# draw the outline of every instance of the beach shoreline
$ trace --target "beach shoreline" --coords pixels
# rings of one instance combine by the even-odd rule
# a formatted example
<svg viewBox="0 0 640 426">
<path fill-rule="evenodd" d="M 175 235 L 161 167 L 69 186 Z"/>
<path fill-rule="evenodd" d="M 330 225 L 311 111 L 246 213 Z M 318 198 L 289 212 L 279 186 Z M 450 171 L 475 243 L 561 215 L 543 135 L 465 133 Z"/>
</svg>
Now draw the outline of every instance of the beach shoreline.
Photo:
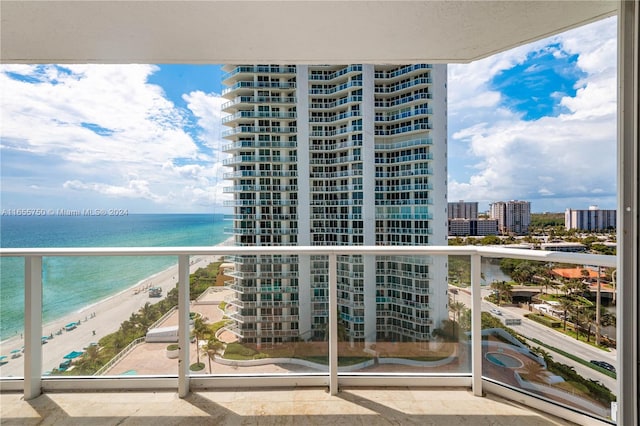
<svg viewBox="0 0 640 426">
<path fill-rule="evenodd" d="M 118 330 L 122 322 L 126 320 L 147 303 L 155 304 L 164 298 L 171 289 L 175 288 L 178 276 L 178 265 L 176 264 L 146 278 L 127 288 L 96 302 L 90 304 L 43 325 L 42 336 L 53 336 L 43 346 L 42 358 L 43 362 L 42 369 L 46 372 L 58 367 L 59 363 L 64 361 L 64 355 L 72 351 L 79 351 L 105 336 Z M 23 364 L 24 356 L 21 352 L 24 344 L 23 334 L 10 337 L 0 342 L 0 355 L 6 356 L 6 363 L 0 366 L 0 377 L 20 377 L 24 375 Z M 221 256 L 197 256 L 190 259 L 190 273 L 213 262 L 221 261 Z M 151 298 L 145 290 L 153 286 L 162 288 L 162 298 Z M 75 329 L 67 331 L 65 326 L 73 322 L 78 324 Z M 216 246 L 233 245 L 232 237 Z"/>
</svg>

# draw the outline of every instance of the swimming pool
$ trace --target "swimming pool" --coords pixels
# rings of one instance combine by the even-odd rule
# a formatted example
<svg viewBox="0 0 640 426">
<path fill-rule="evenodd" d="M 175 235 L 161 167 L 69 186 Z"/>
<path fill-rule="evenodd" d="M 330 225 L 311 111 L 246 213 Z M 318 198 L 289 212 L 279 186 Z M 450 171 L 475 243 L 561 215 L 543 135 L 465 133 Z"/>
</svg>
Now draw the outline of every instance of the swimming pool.
<svg viewBox="0 0 640 426">
<path fill-rule="evenodd" d="M 486 359 L 496 365 L 509 368 L 521 368 L 524 364 L 518 359 L 512 356 L 502 353 L 492 352 L 486 354 Z"/>
</svg>

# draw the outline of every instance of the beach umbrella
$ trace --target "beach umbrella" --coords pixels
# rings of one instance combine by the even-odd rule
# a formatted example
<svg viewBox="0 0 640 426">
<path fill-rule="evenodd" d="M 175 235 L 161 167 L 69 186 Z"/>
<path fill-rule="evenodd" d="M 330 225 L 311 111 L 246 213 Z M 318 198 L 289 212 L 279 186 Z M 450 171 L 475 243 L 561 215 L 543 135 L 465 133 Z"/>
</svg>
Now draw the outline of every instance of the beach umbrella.
<svg viewBox="0 0 640 426">
<path fill-rule="evenodd" d="M 78 357 L 83 354 L 83 352 L 73 351 L 63 357 L 63 358 L 68 359 L 73 359 Z"/>
<path fill-rule="evenodd" d="M 0 357 L 0 361 L 2 361 L 6 359 L 8 357 L 4 355 L 3 355 L 1 356 Z"/>
<path fill-rule="evenodd" d="M 22 351 L 19 349 L 15 349 L 11 351 L 12 354 L 19 353 Z"/>
</svg>

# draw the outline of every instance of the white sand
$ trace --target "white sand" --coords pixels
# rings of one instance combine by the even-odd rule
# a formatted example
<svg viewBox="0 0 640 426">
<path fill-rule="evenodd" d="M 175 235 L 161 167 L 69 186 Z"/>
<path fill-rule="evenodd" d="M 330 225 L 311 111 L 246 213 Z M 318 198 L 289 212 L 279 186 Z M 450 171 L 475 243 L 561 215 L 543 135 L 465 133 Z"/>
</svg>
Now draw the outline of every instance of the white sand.
<svg viewBox="0 0 640 426">
<path fill-rule="evenodd" d="M 129 289 L 52 322 L 44 325 L 42 336 L 49 336 L 52 332 L 55 337 L 43 345 L 42 364 L 43 372 L 47 372 L 57 367 L 64 360 L 63 356 L 72 351 L 81 351 L 92 342 L 97 342 L 102 337 L 119 329 L 121 323 L 127 319 L 148 302 L 152 304 L 159 302 L 161 298 L 150 298 L 145 290 L 135 294 L 135 290 L 148 286 L 163 287 L 163 298 L 169 291 L 177 285 L 178 269 L 176 265 L 142 281 Z M 24 377 L 24 353 L 17 358 L 11 358 L 11 350 L 22 349 L 24 342 L 20 335 L 0 342 L 0 355 L 6 355 L 8 362 L 0 367 L 0 377 Z M 191 260 L 190 273 L 201 267 L 205 267 L 210 263 L 218 260 L 218 256 L 193 256 Z M 71 331 L 64 331 L 59 335 L 55 334 L 67 324 L 78 321 L 82 322 L 77 328 Z M 219 245 L 230 245 L 231 238 Z"/>
</svg>

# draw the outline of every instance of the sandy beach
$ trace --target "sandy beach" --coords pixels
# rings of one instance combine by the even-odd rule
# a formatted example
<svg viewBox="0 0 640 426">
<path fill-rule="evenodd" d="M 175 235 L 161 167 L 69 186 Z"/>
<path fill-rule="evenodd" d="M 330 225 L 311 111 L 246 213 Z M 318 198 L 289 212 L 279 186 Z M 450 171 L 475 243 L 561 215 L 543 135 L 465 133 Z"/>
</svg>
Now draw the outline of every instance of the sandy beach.
<svg viewBox="0 0 640 426">
<path fill-rule="evenodd" d="M 178 274 L 178 264 L 147 278 L 128 289 L 94 304 L 59 319 L 43 325 L 42 336 L 54 336 L 43 345 L 42 360 L 43 358 L 42 371 L 47 372 L 57 367 L 64 360 L 64 356 L 72 351 L 81 351 L 93 342 L 97 342 L 101 337 L 114 332 L 119 328 L 121 323 L 147 303 L 156 303 L 161 299 L 155 298 L 150 298 L 147 291 L 139 291 L 150 286 L 163 288 L 163 297 L 176 285 Z M 0 368 L 0 377 L 24 377 L 24 356 L 21 352 L 24 344 L 23 336 L 19 335 L 0 342 L 0 355 L 6 355 L 5 363 Z M 190 273 L 219 259 L 218 256 L 193 256 L 190 262 Z M 64 331 L 65 325 L 72 322 L 79 322 L 78 326 L 70 331 Z M 219 245 L 228 245 L 233 242 L 231 238 Z M 12 357 L 12 350 L 17 351 Z"/>
</svg>

